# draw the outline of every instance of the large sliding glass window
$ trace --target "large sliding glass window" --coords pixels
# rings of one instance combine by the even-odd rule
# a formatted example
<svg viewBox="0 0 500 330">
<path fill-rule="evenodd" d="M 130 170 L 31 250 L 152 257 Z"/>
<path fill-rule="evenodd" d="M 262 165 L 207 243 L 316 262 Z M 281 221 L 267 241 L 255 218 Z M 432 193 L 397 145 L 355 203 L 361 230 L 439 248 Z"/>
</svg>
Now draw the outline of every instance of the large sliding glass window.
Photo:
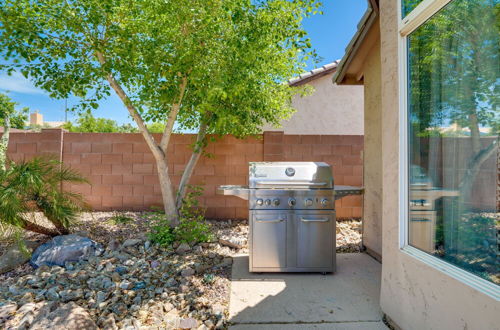
<svg viewBox="0 0 500 330">
<path fill-rule="evenodd" d="M 500 159 L 499 142 L 500 120 L 500 0 L 453 0 L 411 32 L 406 39 L 407 57 L 408 191 L 408 244 L 494 283 L 500 284 Z M 407 1 L 410 5 L 420 1 Z"/>
</svg>

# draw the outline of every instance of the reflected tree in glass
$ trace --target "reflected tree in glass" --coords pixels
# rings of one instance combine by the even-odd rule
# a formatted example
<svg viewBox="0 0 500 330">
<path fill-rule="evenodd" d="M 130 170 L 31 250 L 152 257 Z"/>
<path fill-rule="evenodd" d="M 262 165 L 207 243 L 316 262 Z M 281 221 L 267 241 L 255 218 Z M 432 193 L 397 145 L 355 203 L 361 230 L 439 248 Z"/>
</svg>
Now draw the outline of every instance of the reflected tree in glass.
<svg viewBox="0 0 500 330">
<path fill-rule="evenodd" d="M 404 17 L 412 11 L 417 5 L 423 1 L 424 0 L 403 0 L 401 4 L 402 4 L 402 16 Z"/>
<path fill-rule="evenodd" d="M 436 182 L 445 177 L 441 163 L 430 164 L 431 153 L 451 153 L 445 147 L 444 138 L 453 137 L 468 139 L 467 156 L 463 164 L 458 164 L 453 174 L 457 179 L 458 198 L 448 203 L 440 201 L 436 207 L 443 209 L 438 214 L 434 230 L 437 249 L 441 246 L 444 251 L 434 251 L 452 260 L 452 262 L 495 282 L 500 282 L 498 258 L 498 223 L 500 219 L 498 210 L 470 210 L 470 201 L 473 196 L 473 187 L 480 172 L 485 170 L 485 164 L 498 153 L 500 118 L 500 112 L 498 108 L 500 97 L 500 0 L 454 0 L 410 35 L 408 39 L 409 91 L 410 163 L 421 163 L 423 158 L 429 162 L 428 171 Z M 433 140 L 439 147 L 431 148 Z M 407 1 L 406 5 L 420 1 Z M 492 211 L 486 217 L 484 211 Z M 444 129 L 452 127 L 457 129 Z"/>
</svg>

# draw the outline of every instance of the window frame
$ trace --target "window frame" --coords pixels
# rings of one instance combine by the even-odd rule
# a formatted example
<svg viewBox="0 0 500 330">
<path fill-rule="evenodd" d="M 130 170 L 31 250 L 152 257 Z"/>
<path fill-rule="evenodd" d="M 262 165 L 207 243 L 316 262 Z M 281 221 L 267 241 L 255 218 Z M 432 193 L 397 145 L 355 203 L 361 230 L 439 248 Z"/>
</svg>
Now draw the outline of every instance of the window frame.
<svg viewBox="0 0 500 330">
<path fill-rule="evenodd" d="M 409 133 L 408 124 L 408 46 L 407 39 L 409 35 L 449 3 L 455 0 L 425 0 L 420 3 L 409 13 L 404 17 L 402 17 L 402 0 L 398 0 L 398 66 L 399 88 L 399 198 L 399 243 L 400 251 L 413 258 L 447 275 L 472 288 L 493 298 L 500 302 L 500 285 L 495 284 L 441 259 L 419 249 L 409 245 L 408 241 L 409 201 L 409 154 L 408 137 Z"/>
</svg>

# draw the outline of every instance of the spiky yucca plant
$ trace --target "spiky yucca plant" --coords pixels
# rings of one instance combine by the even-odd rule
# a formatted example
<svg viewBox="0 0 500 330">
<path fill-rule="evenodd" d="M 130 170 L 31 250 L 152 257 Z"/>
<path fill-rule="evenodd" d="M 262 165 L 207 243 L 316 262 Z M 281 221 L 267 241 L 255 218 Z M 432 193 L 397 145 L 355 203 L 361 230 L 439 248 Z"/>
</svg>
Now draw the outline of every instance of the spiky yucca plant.
<svg viewBox="0 0 500 330">
<path fill-rule="evenodd" d="M 88 181 L 77 172 L 65 166 L 59 161 L 39 157 L 31 160 L 16 163 L 12 162 L 6 170 L 0 170 L 0 221 L 27 230 L 51 236 L 69 233 L 68 227 L 76 218 L 79 212 L 86 206 L 80 194 L 68 192 L 62 189 L 63 183 L 88 183 Z M 40 210 L 56 229 L 48 228 L 27 219 L 27 213 Z"/>
</svg>

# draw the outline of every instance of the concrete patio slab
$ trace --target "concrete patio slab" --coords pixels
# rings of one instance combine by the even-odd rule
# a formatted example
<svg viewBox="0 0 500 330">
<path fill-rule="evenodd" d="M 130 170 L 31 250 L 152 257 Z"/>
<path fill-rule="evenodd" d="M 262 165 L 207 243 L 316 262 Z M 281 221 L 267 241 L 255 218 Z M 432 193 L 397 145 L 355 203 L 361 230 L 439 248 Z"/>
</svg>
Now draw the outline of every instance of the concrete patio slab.
<svg viewBox="0 0 500 330">
<path fill-rule="evenodd" d="M 387 330 L 387 328 L 381 320 L 377 322 L 368 322 L 330 323 L 310 324 L 312 323 L 304 324 L 241 324 L 235 325 L 230 327 L 231 330 L 262 330 L 260 329 L 269 330 L 311 330 L 315 329 L 320 330 Z"/>
<path fill-rule="evenodd" d="M 382 313 L 379 307 L 380 279 L 381 265 L 364 253 L 337 254 L 337 273 L 324 275 L 311 273 L 248 273 L 248 255 L 235 256 L 233 266 L 229 314 L 234 330 L 256 329 L 385 329 L 382 319 Z"/>
</svg>

